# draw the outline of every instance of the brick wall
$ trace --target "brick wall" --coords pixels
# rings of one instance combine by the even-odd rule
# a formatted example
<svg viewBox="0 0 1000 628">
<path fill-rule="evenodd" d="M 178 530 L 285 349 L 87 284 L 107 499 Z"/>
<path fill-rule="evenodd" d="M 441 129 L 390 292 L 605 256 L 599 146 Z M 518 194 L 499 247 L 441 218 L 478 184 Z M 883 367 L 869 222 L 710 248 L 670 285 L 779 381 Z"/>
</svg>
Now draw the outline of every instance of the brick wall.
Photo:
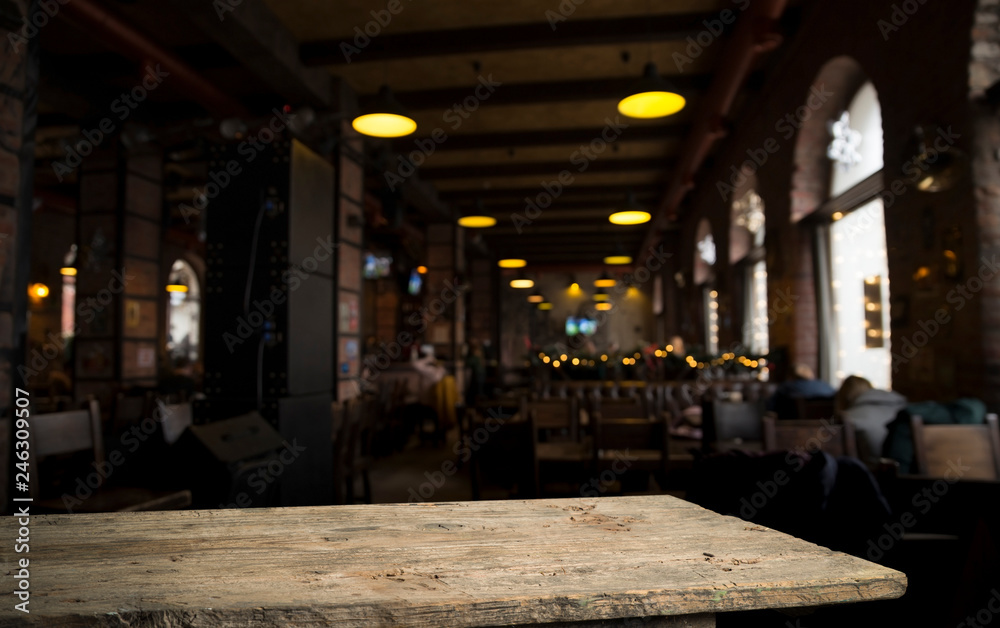
<svg viewBox="0 0 1000 628">
<path fill-rule="evenodd" d="M 915 126 L 931 124 L 951 129 L 959 135 L 954 147 L 969 152 L 974 128 L 969 119 L 968 83 L 973 11 L 966 3 L 915 3 L 916 11 L 893 24 L 893 11 L 900 3 L 889 0 L 852 0 L 842 3 L 812 3 L 800 27 L 784 50 L 762 97 L 751 104 L 734 133 L 720 146 L 712 167 L 702 173 L 690 198 L 685 223 L 707 217 L 715 224 L 728 224 L 729 202 L 721 197 L 715 183 L 729 180 L 732 170 L 748 159 L 747 153 L 773 139 L 778 145 L 757 172 L 759 191 L 766 205 L 769 295 L 773 301 L 779 288 L 797 295 L 792 312 L 772 320 L 771 347 L 787 346 L 793 360 L 816 364 L 821 339 L 817 337 L 811 230 L 796 223 L 826 199 L 829 167 L 820 153 L 827 144 L 825 124 L 830 112 L 821 107 L 813 114 L 815 123 L 790 134 L 780 122 L 805 104 L 816 79 L 827 81 L 826 89 L 836 94 L 830 109 L 844 108 L 862 78 L 873 81 L 882 107 L 884 140 L 884 185 L 905 178 L 902 167 L 914 156 L 913 135 Z M 978 271 L 980 250 L 972 186 L 967 181 L 946 192 L 927 195 L 909 183 L 886 210 L 890 296 L 908 299 L 908 316 L 892 329 L 892 352 L 900 353 L 904 340 L 920 340 L 921 323 L 933 318 L 937 309 L 946 308 L 951 318 L 919 351 L 920 357 L 901 365 L 893 377 L 894 388 L 913 399 L 948 398 L 964 394 L 983 395 L 983 340 L 993 332 L 982 332 L 982 298 L 977 307 L 957 308 L 947 302 L 949 292 Z M 943 251 L 954 246 L 962 272 L 952 277 Z M 919 267 L 927 267 L 931 274 L 919 283 L 912 277 Z M 962 234 L 957 240 L 944 241 L 947 233 Z"/>
</svg>

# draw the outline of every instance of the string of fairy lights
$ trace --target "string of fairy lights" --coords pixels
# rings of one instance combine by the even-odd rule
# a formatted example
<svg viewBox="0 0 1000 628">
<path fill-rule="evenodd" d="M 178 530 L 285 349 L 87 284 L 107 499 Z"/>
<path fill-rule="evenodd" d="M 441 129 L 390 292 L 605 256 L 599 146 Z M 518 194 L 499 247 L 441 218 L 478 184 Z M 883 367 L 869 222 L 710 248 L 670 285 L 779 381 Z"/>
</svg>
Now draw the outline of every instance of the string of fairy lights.
<svg viewBox="0 0 1000 628">
<path fill-rule="evenodd" d="M 643 352 L 649 353 L 646 358 L 656 360 L 672 359 L 672 366 L 678 366 L 678 360 L 694 371 L 714 367 L 733 368 L 738 366 L 750 371 L 758 371 L 766 369 L 768 363 L 765 357 L 750 357 L 729 352 L 711 358 L 707 357 L 697 358 L 693 354 L 682 355 L 675 353 L 673 345 L 668 344 L 661 349 L 639 351 L 629 354 L 610 355 L 606 353 L 594 356 L 582 354 L 570 355 L 565 352 L 551 352 L 541 351 L 537 353 L 538 362 L 553 369 L 568 368 L 591 368 L 601 366 L 634 366 L 643 360 Z"/>
</svg>

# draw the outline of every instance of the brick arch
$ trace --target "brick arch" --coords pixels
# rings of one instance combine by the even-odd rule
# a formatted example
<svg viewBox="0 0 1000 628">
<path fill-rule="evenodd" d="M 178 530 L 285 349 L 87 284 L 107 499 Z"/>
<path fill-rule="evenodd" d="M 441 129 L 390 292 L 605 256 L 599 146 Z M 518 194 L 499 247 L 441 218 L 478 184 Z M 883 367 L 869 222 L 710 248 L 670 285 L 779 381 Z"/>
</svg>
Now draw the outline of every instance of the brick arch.
<svg viewBox="0 0 1000 628">
<path fill-rule="evenodd" d="M 794 166 L 791 185 L 790 221 L 797 222 L 814 211 L 828 199 L 831 175 L 831 163 L 826 154 L 829 138 L 827 122 L 835 118 L 846 109 L 860 88 L 871 79 L 854 57 L 838 56 L 826 62 L 820 69 L 803 98 L 803 104 L 785 120 L 790 130 L 801 120 L 801 124 L 796 133 L 794 149 Z"/>
</svg>

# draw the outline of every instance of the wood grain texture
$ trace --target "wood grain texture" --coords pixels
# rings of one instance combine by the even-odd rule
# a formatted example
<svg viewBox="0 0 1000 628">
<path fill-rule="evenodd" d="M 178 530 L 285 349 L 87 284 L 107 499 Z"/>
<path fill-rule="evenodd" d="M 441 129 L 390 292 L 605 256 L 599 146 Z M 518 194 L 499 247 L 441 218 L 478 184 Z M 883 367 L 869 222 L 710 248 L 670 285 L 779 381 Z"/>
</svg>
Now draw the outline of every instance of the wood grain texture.
<svg viewBox="0 0 1000 628">
<path fill-rule="evenodd" d="M 899 597 L 907 587 L 904 574 L 731 517 L 724 517 L 668 495 L 614 498 L 442 503 L 42 516 L 31 518 L 31 615 L 15 612 L 10 603 L 0 610 L 0 625 L 73 626 L 327 626 L 500 626 L 714 613 L 735 610 L 819 605 Z M 1 523 L 6 540 L 16 537 L 16 520 Z M 12 542 L 2 544 L 8 566 L 19 556 L 11 555 Z"/>
</svg>

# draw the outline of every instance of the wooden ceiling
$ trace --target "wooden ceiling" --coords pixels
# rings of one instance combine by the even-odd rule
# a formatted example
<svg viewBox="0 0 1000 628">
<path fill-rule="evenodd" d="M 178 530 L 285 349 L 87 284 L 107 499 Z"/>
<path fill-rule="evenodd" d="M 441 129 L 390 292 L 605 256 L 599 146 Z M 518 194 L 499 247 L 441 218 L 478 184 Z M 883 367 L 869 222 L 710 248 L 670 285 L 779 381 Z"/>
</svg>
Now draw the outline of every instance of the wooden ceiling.
<svg viewBox="0 0 1000 628">
<path fill-rule="evenodd" d="M 522 256 L 534 264 L 597 264 L 609 253 L 638 253 L 650 227 L 611 226 L 606 217 L 625 203 L 628 192 L 655 214 L 688 144 L 702 104 L 725 59 L 726 44 L 736 25 L 731 25 L 680 68 L 675 59 L 690 52 L 690 38 L 706 38 L 707 22 L 717 21 L 724 10 L 739 16 L 746 0 L 504 0 L 437 0 L 426 3 L 398 0 L 399 12 L 383 25 L 373 15 L 394 3 L 384 0 L 244 0 L 219 20 L 210 2 L 137 0 L 101 4 L 186 62 L 252 110 L 282 102 L 323 103 L 322 75 L 349 85 L 364 106 L 384 83 L 419 123 L 415 137 L 368 142 L 373 155 L 367 178 L 370 190 L 385 185 L 385 164 L 399 164 L 392 156 L 419 151 L 424 158 L 415 178 L 429 183 L 455 215 L 481 202 L 499 224 L 480 233 L 496 256 Z M 75 28 L 71 17 L 55 22 L 43 39 L 43 79 L 51 66 L 49 99 L 42 97 L 42 114 L 54 115 L 60 108 L 59 86 L 97 72 L 104 87 L 134 84 L 129 64 L 101 41 Z M 687 97 L 687 107 L 677 115 L 654 121 L 630 120 L 617 115 L 616 103 L 650 60 Z M 526 198 L 546 198 L 545 185 L 560 177 L 573 179 L 530 224 L 516 225 L 511 214 L 525 214 Z M 757 62 L 737 95 L 730 115 L 733 121 L 764 84 L 772 56 Z M 165 85 L 154 106 L 186 115 L 184 91 Z M 485 97 L 476 98 L 476 87 L 488 79 L 495 85 Z M 366 43 L 354 39 L 365 27 L 377 34 Z M 795 1 L 785 24 L 794 28 Z M 346 59 L 343 45 L 356 46 Z M 434 145 L 431 155 L 418 147 Z"/>
</svg>

